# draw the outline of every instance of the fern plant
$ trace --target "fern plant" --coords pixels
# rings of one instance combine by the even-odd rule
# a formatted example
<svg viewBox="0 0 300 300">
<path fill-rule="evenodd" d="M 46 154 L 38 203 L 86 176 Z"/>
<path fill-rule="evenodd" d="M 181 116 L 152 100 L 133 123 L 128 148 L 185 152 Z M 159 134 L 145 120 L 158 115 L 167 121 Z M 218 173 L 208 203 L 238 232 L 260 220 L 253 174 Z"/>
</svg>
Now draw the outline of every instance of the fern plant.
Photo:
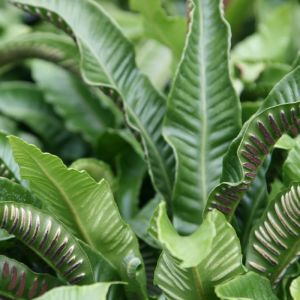
<svg viewBox="0 0 300 300">
<path fill-rule="evenodd" d="M 131 0 L 127 3 L 132 11 L 120 10 L 115 4 L 100 0 L 13 0 L 12 4 L 26 14 L 31 21 L 45 20 L 36 26 L 24 25 L 24 33 L 0 40 L 1 79 L 0 86 L 0 120 L 4 130 L 0 134 L 0 274 L 0 295 L 12 299 L 44 299 L 178 300 L 251 299 L 256 300 L 299 299 L 300 205 L 299 138 L 300 124 L 300 70 L 298 60 L 282 59 L 292 41 L 286 41 L 269 58 L 277 64 L 268 64 L 261 46 L 265 31 L 259 31 L 233 48 L 231 60 L 230 27 L 224 16 L 223 0 L 187 0 L 187 18 L 169 16 L 158 1 Z M 237 3 L 226 3 L 228 19 L 237 37 L 239 24 L 244 22 Z M 155 53 L 162 56 L 163 70 L 151 70 L 145 62 Z M 29 79 L 8 80 L 16 65 L 30 73 Z M 143 60 L 140 54 L 146 50 L 140 44 L 145 38 L 154 48 Z M 300 8 L 292 1 L 288 6 L 276 8 L 275 15 Z M 260 50 L 251 66 L 252 53 L 247 53 L 247 45 L 254 45 Z M 250 104 L 242 98 L 251 92 L 261 99 Z M 275 69 L 277 81 L 267 80 Z M 247 80 L 251 73 L 254 78 L 253 86 Z M 234 68 L 241 68 L 241 75 L 234 74 Z M 235 10 L 238 24 L 233 17 Z"/>
</svg>

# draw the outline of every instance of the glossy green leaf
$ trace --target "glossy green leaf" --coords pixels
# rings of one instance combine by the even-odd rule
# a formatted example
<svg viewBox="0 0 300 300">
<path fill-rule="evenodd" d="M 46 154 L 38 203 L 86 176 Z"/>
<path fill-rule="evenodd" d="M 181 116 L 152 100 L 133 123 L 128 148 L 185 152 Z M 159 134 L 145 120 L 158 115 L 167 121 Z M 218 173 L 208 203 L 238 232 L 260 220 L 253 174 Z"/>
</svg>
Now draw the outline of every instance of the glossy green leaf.
<svg viewBox="0 0 300 300">
<path fill-rule="evenodd" d="M 98 4 L 92 1 L 81 0 L 73 2 L 67 1 L 32 0 L 19 0 L 14 3 L 35 13 L 37 8 L 40 14 L 46 15 L 52 14 L 58 16 L 62 19 L 59 24 L 62 29 L 75 35 L 82 56 L 81 67 L 83 76 L 88 83 L 95 85 L 101 85 L 105 82 L 119 93 L 123 102 L 129 125 L 140 133 L 144 144 L 150 169 L 150 173 L 156 188 L 163 195 L 166 200 L 170 201 L 172 192 L 173 173 L 174 163 L 172 151 L 161 135 L 162 125 L 166 110 L 164 97 L 154 89 L 150 82 L 136 67 L 133 47 L 122 34 L 109 17 Z M 79 18 L 83 22 L 78 22 Z"/>
<path fill-rule="evenodd" d="M 211 249 L 214 238 L 216 234 L 216 230 L 212 221 L 211 218 L 207 218 L 193 234 L 189 236 L 181 236 L 177 233 L 169 219 L 167 214 L 165 202 L 161 202 L 153 214 L 149 228 L 149 232 L 152 237 L 160 243 L 161 247 L 169 251 L 171 255 L 181 260 L 184 266 L 188 267 L 196 265 L 204 258 L 207 256 Z M 185 250 L 189 248 L 189 252 Z"/>
<path fill-rule="evenodd" d="M 109 127 L 114 127 L 114 117 L 111 111 L 110 111 L 101 103 L 101 99 L 87 87 L 82 82 L 79 78 L 56 66 L 45 62 L 39 62 L 35 61 L 32 65 L 33 76 L 38 85 L 44 93 L 44 97 L 47 102 L 53 105 L 54 110 L 64 119 L 69 130 L 73 132 L 77 132 L 83 135 L 87 141 L 93 143 L 99 135 Z"/>
<path fill-rule="evenodd" d="M 239 300 L 243 299 L 252 300 L 278 300 L 278 299 L 273 292 L 269 280 L 257 274 L 252 272 L 247 273 L 236 277 L 228 282 L 227 282 L 216 287 L 216 292 L 220 299 L 225 300 Z"/>
<path fill-rule="evenodd" d="M 115 283 L 105 282 L 107 283 L 97 283 L 92 285 L 82 286 L 59 287 L 52 290 L 40 297 L 36 298 L 38 300 L 81 300 L 85 299 L 92 300 L 106 300 L 110 289 L 112 285 L 117 284 Z"/>
<path fill-rule="evenodd" d="M 0 202 L 0 210 L 1 228 L 6 230 L 11 234 L 13 234 L 39 255 L 44 260 L 67 282 L 85 284 L 93 282 L 93 269 L 86 254 L 81 248 L 78 242 L 68 231 L 64 226 L 53 218 L 32 206 L 13 202 Z"/>
<path fill-rule="evenodd" d="M 286 150 L 290 150 L 294 148 L 297 142 L 297 138 L 295 139 L 291 137 L 288 135 L 284 134 L 277 142 L 274 147 L 280 149 Z"/>
<path fill-rule="evenodd" d="M 300 172 L 299 168 L 300 164 L 300 140 L 297 140 L 297 141 L 294 147 L 290 150 L 285 162 L 284 163 L 282 168 L 283 172 L 283 181 L 288 185 L 292 182 L 300 182 Z"/>
<path fill-rule="evenodd" d="M 297 260 L 300 249 L 300 241 L 298 232 L 300 224 L 300 188 L 298 184 L 293 184 L 290 188 L 277 196 L 275 200 L 271 201 L 262 218 L 258 221 L 251 234 L 246 259 L 247 266 L 252 269 L 269 278 L 273 286 L 276 286 L 281 280 L 289 266 Z"/>
<path fill-rule="evenodd" d="M 62 284 L 62 282 L 56 278 L 52 276 L 45 274 L 40 274 L 32 272 L 28 267 L 21 263 L 2 255 L 0 257 L 0 268 L 1 272 L 0 291 L 0 295 L 7 297 L 10 299 L 20 299 L 25 300 L 40 296 L 49 290 Z"/>
<path fill-rule="evenodd" d="M 230 220 L 242 196 L 252 183 L 256 175 L 259 168 L 267 155 L 273 148 L 279 138 L 285 133 L 294 137 L 298 134 L 299 128 L 299 103 L 297 102 L 300 98 L 300 91 L 297 84 L 300 80 L 300 69 L 299 67 L 285 77 L 277 84 L 263 103 L 259 110 L 243 127 L 238 137 L 234 140 L 229 149 L 224 161 L 221 184 L 212 191 L 209 200 L 209 207 L 217 208 L 226 214 Z"/>
<path fill-rule="evenodd" d="M 103 179 L 100 183 L 96 183 L 85 171 L 81 173 L 73 169 L 68 169 L 58 157 L 42 152 L 33 145 L 29 145 L 15 137 L 10 137 L 10 142 L 13 149 L 14 156 L 20 167 L 22 178 L 28 180 L 30 188 L 41 201 L 44 209 L 53 214 L 71 230 L 78 237 L 97 250 L 114 266 L 118 269 L 123 281 L 129 281 L 128 289 L 132 290 L 136 288 L 137 297 L 143 296 L 145 285 L 145 275 L 141 256 L 138 247 L 138 243 L 134 234 L 129 227 L 122 219 L 113 198 L 112 192 L 107 182 Z"/>
<path fill-rule="evenodd" d="M 6 64 L 15 63 L 22 60 L 30 58 L 38 58 L 56 63 L 73 72 L 79 75 L 79 63 L 80 59 L 78 49 L 72 40 L 65 36 L 44 32 L 42 33 L 34 33 L 19 35 L 6 41 L 0 43 L 0 65 L 3 66 Z"/>
<path fill-rule="evenodd" d="M 172 17 L 168 16 L 162 7 L 161 0 L 153 0 L 150 2 L 146 0 L 130 0 L 130 6 L 132 10 L 140 12 L 144 18 L 144 24 L 145 32 L 150 38 L 155 39 L 168 47 L 172 50 L 174 57 L 178 60 L 180 59 L 181 53 L 184 46 L 185 35 L 186 31 L 186 21 L 181 17 Z"/>
<path fill-rule="evenodd" d="M 300 300 L 300 277 L 299 277 L 294 280 L 293 281 L 290 287 L 290 292 L 293 298 L 293 300 Z"/>
<path fill-rule="evenodd" d="M 78 171 L 86 171 L 96 182 L 100 182 L 104 178 L 110 185 L 113 188 L 115 184 L 114 174 L 113 173 L 110 166 L 104 162 L 93 158 L 82 158 L 78 160 L 77 160 L 70 165 L 70 168 L 74 169 Z"/>
<path fill-rule="evenodd" d="M 241 119 L 239 103 L 229 77 L 228 62 L 229 40 L 229 28 L 222 15 L 219 1 L 202 0 L 193 2 L 193 7 L 191 15 L 191 25 L 186 48 L 173 88 L 168 101 L 168 107 L 164 131 L 164 135 L 174 149 L 177 163 L 177 171 L 174 192 L 174 205 L 175 225 L 182 231 L 190 232 L 201 222 L 203 213 L 209 194 L 220 178 L 223 158 L 231 141 L 237 134 L 240 128 Z M 210 47 L 203 47 L 209 43 Z"/>
<path fill-rule="evenodd" d="M 161 204 L 153 217 L 152 224 L 150 231 L 158 240 L 161 244 L 164 250 L 160 258 L 155 274 L 155 283 L 162 289 L 168 300 L 214 300 L 217 299 L 213 287 L 239 274 L 243 273 L 241 248 L 237 237 L 235 231 L 220 212 L 214 211 L 208 214 L 201 225 L 191 236 L 185 237 L 179 236 L 175 231 L 167 217 L 164 205 Z"/>
<path fill-rule="evenodd" d="M 35 132 L 41 136 L 46 144 L 53 148 L 67 139 L 69 135 L 64 129 L 64 127 L 60 120 L 55 116 L 51 107 L 44 102 L 43 94 L 37 87 L 32 84 L 23 82 L 4 82 L 0 84 L 0 111 L 4 114 L 11 117 L 16 120 L 24 123 L 30 127 Z"/>
</svg>

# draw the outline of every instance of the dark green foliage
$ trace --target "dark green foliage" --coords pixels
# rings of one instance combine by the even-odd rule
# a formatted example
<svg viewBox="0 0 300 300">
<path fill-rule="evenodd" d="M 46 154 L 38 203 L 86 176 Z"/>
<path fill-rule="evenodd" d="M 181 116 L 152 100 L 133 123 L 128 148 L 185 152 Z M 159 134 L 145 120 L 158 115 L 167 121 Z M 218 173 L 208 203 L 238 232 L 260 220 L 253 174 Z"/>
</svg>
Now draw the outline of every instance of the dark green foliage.
<svg viewBox="0 0 300 300">
<path fill-rule="evenodd" d="M 0 296 L 11 299 L 70 300 L 240 300 L 300 300 L 300 269 L 298 264 L 300 227 L 300 78 L 299 53 L 300 6 L 297 0 L 257 0 L 253 1 L 217 0 L 0 0 Z"/>
</svg>

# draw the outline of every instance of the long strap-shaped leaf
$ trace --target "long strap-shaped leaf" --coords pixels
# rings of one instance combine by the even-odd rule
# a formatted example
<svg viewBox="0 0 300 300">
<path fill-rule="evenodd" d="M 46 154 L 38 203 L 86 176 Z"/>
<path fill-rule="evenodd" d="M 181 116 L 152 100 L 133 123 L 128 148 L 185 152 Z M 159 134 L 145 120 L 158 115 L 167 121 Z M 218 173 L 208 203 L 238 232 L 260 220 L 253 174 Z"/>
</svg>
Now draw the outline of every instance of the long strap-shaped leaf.
<svg viewBox="0 0 300 300">
<path fill-rule="evenodd" d="M 67 230 L 64 226 L 53 218 L 39 210 L 29 205 L 12 202 L 0 202 L 0 227 L 7 230 L 11 234 L 13 234 L 33 250 L 43 259 L 65 280 L 72 283 L 88 284 L 93 282 L 93 270 L 88 258 L 78 242 Z"/>
<path fill-rule="evenodd" d="M 84 0 L 66 0 L 62 1 L 44 0 L 21 0 L 13 2 L 31 12 L 50 17 L 58 25 L 64 28 L 67 33 L 71 29 L 79 46 L 82 58 L 81 65 L 83 76 L 89 84 L 98 85 L 106 84 L 117 90 L 124 102 L 124 106 L 130 125 L 142 135 L 150 168 L 150 173 L 155 186 L 167 200 L 171 200 L 173 175 L 173 157 L 171 149 L 162 136 L 162 122 L 166 111 L 165 98 L 156 91 L 148 79 L 136 67 L 133 47 L 123 35 L 111 19 L 102 9 L 99 5 L 92 1 Z"/>
<path fill-rule="evenodd" d="M 257 113 L 245 124 L 236 140 L 232 143 L 224 160 L 222 180 L 222 183 L 214 189 L 210 195 L 207 209 L 216 208 L 226 214 L 228 219 L 231 219 L 243 195 L 256 176 L 258 170 L 266 156 L 272 149 L 277 140 L 285 133 L 295 136 L 299 133 L 300 127 L 300 116 L 299 103 L 295 103 L 300 100 L 300 66 L 281 80 L 274 88 L 266 99 Z"/>
<path fill-rule="evenodd" d="M 191 26 L 185 51 L 173 88 L 168 101 L 168 107 L 166 120 L 163 133 L 174 149 L 177 162 L 177 170 L 174 194 L 174 203 L 175 225 L 180 228 L 190 223 L 196 225 L 201 223 L 203 213 L 209 194 L 219 181 L 222 171 L 222 162 L 229 145 L 239 132 L 241 124 L 240 106 L 229 77 L 228 64 L 229 40 L 229 28 L 222 15 L 220 4 L 220 0 L 194 0 L 191 15 Z M 184 231 L 192 229 L 188 227 Z"/>
<path fill-rule="evenodd" d="M 270 278 L 273 285 L 275 285 L 280 281 L 288 267 L 298 259 L 300 248 L 300 239 L 299 235 L 300 223 L 300 184 L 293 184 L 288 190 L 281 194 L 274 200 L 272 201 L 261 219 L 254 228 L 251 235 L 246 260 L 247 266 L 252 269 Z"/>
<path fill-rule="evenodd" d="M 150 229 L 150 233 L 162 244 L 163 252 L 159 260 L 157 268 L 155 272 L 155 278 L 154 282 L 162 289 L 168 300 L 214 300 L 218 299 L 214 292 L 214 287 L 219 284 L 239 274 L 243 273 L 241 249 L 238 238 L 234 230 L 221 213 L 216 210 L 208 214 L 199 228 L 191 236 L 185 237 L 181 237 L 177 235 L 168 219 L 162 203 L 155 214 Z"/>
<path fill-rule="evenodd" d="M 14 137 L 10 137 L 10 140 L 15 158 L 20 167 L 21 173 L 21 177 L 29 182 L 30 188 L 42 203 L 44 209 L 54 215 L 63 223 L 78 237 L 87 243 L 93 248 L 100 252 L 120 273 L 123 281 L 128 281 L 127 289 L 134 292 L 137 299 L 142 299 L 146 288 L 146 280 L 144 268 L 141 255 L 139 251 L 138 242 L 132 230 L 122 219 L 114 200 L 112 192 L 107 182 L 103 179 L 99 184 L 94 180 L 85 172 L 80 172 L 73 169 L 68 169 L 58 157 L 46 153 L 42 153 L 39 149 L 32 145 L 27 144 L 19 138 Z"/>
<path fill-rule="evenodd" d="M 60 35 L 44 32 L 42 33 L 33 33 L 20 35 L 4 42 L 0 43 L 0 65 L 2 66 L 16 62 L 28 58 L 39 58 L 56 63 L 73 72 L 79 74 L 79 66 L 80 58 L 78 50 L 74 42 L 67 37 Z"/>
<path fill-rule="evenodd" d="M 11 299 L 31 299 L 41 295 L 53 288 L 63 284 L 63 283 L 56 278 L 46 274 L 38 274 L 33 272 L 25 265 L 7 257 L 0 255 L 0 265 L 1 275 L 0 286 L 0 294 Z"/>
</svg>

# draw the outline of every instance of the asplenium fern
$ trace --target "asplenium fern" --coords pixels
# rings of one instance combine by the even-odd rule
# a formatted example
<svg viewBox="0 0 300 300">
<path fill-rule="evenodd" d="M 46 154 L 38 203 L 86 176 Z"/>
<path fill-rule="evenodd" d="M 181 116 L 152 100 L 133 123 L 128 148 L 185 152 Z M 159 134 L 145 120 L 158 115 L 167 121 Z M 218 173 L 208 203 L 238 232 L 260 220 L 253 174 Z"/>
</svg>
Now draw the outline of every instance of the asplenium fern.
<svg viewBox="0 0 300 300">
<path fill-rule="evenodd" d="M 130 8 L 141 15 L 118 10 L 116 5 L 99 0 L 17 0 L 12 3 L 27 13 L 52 24 L 22 35 L 3 40 L 0 44 L 0 61 L 5 75 L 0 84 L 0 108 L 4 132 L 0 136 L 1 177 L 0 182 L 0 276 L 0 294 L 11 299 L 89 299 L 178 300 L 251 299 L 256 300 L 299 299 L 299 279 L 292 280 L 300 275 L 297 261 L 300 251 L 300 184 L 298 180 L 299 150 L 296 137 L 300 129 L 300 69 L 297 62 L 284 65 L 276 76 L 281 79 L 272 89 L 265 100 L 252 103 L 255 111 L 248 113 L 249 103 L 240 100 L 236 92 L 239 83 L 244 93 L 249 94 L 249 73 L 255 78 L 258 92 L 270 74 L 269 66 L 262 65 L 258 55 L 252 71 L 237 47 L 230 61 L 230 27 L 223 14 L 223 0 L 187 0 L 187 21 L 182 17 L 169 17 L 158 1 L 129 1 Z M 149 70 L 140 70 L 139 39 L 150 38 L 159 43 L 174 66 L 168 71 L 161 71 L 162 83 L 147 75 Z M 35 59 L 21 66 L 30 72 L 30 79 L 6 80 L 13 63 L 17 64 L 24 59 Z M 290 153 L 283 167 L 283 181 L 276 160 L 281 153 L 277 149 L 289 149 Z M 231 15 L 240 7 L 229 3 L 228 19 L 237 31 Z M 174 73 L 171 87 L 159 91 L 153 86 L 165 87 L 170 76 L 165 74 Z M 242 70 L 240 79 L 233 75 L 234 66 Z M 283 64 L 281 52 L 270 57 Z M 128 20 L 129 15 L 137 31 L 134 35 Z M 24 250 L 17 254 L 12 251 L 21 244 Z M 252 37 L 246 44 L 250 44 L 262 38 Z M 182 41 L 186 31 L 185 47 Z"/>
</svg>

